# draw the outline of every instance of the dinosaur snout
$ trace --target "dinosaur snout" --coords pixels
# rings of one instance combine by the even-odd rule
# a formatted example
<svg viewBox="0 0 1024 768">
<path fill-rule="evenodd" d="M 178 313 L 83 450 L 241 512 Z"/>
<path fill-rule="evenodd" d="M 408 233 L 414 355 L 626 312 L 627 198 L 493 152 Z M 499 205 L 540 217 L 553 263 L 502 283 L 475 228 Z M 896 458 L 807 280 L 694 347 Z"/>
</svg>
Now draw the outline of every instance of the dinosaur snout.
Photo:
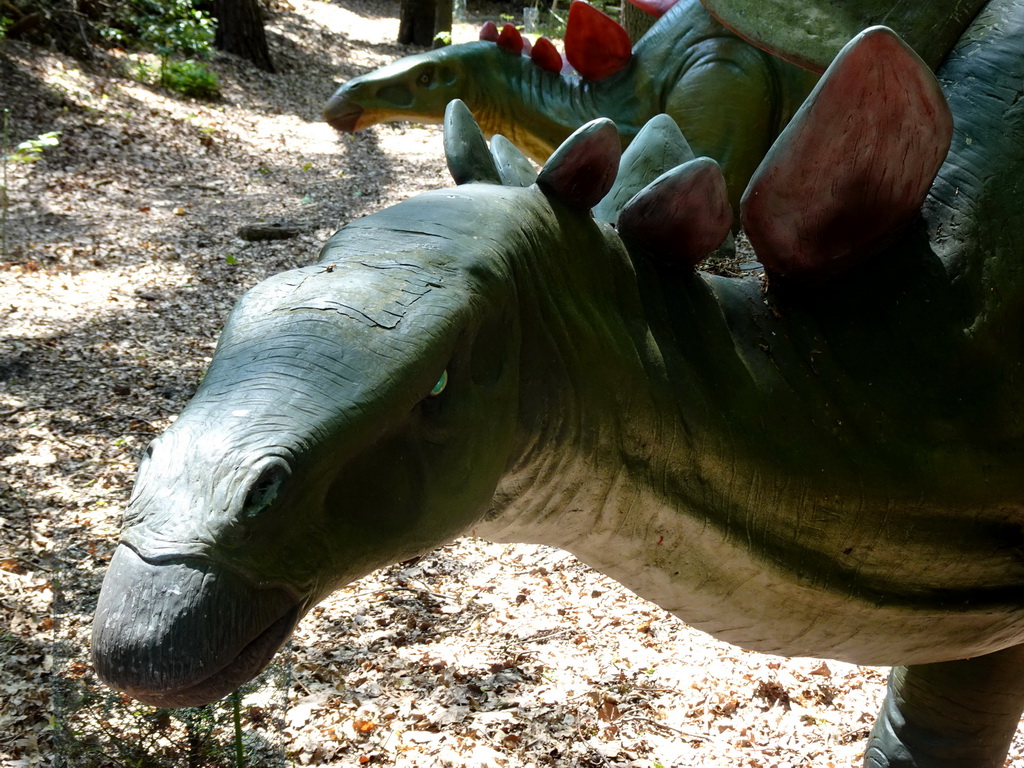
<svg viewBox="0 0 1024 768">
<path fill-rule="evenodd" d="M 393 78 L 357 77 L 338 88 L 326 104 L 323 111 L 325 121 L 339 131 L 353 133 L 378 123 L 409 116 L 417 111 L 417 94 L 413 87 L 401 79 Z"/>
<path fill-rule="evenodd" d="M 340 87 L 332 96 L 325 105 L 322 113 L 325 121 L 335 129 L 342 132 L 353 133 L 359 130 L 359 120 L 364 111 L 363 107 L 353 96 L 352 82 Z"/>
</svg>

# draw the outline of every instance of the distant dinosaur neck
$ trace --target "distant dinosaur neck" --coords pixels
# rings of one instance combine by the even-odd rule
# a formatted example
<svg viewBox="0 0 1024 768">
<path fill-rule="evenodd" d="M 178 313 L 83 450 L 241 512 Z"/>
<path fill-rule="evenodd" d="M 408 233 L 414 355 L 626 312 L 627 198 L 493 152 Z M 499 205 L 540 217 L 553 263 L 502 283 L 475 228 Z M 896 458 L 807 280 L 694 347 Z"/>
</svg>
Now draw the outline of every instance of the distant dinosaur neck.
<svg viewBox="0 0 1024 768">
<path fill-rule="evenodd" d="M 698 43 L 728 33 L 708 16 L 697 0 L 684 0 L 663 17 L 637 44 L 633 57 L 622 71 L 598 81 L 547 72 L 524 57 L 516 57 L 500 51 L 492 71 L 501 73 L 502 87 L 495 87 L 473 94 L 480 104 L 471 104 L 482 128 L 489 134 L 502 133 L 540 163 L 573 131 L 585 122 L 602 116 L 614 120 L 625 140 L 629 141 L 649 118 L 665 109 L 667 92 L 677 83 L 681 73 L 694 63 L 700 54 L 694 52 Z"/>
<path fill-rule="evenodd" d="M 474 92 L 466 99 L 483 131 L 489 135 L 502 134 L 537 162 L 544 162 L 563 140 L 581 125 L 598 117 L 609 117 L 617 122 L 624 118 L 631 98 L 615 105 L 602 96 L 609 88 L 609 82 L 594 83 L 572 76 L 549 72 L 536 65 L 526 57 L 513 55 L 495 48 L 488 88 L 476 83 Z M 631 79 L 631 74 L 627 72 L 611 78 L 616 82 Z M 476 77 L 469 77 L 466 81 L 475 82 Z"/>
<path fill-rule="evenodd" d="M 608 117 L 614 120 L 626 140 L 631 139 L 647 119 L 665 108 L 665 91 L 675 85 L 680 73 L 693 63 L 695 44 L 725 32 L 703 10 L 697 0 L 686 0 L 664 17 L 638 43 L 633 57 L 624 70 L 600 81 L 587 80 L 574 75 L 562 75 L 545 71 L 525 57 L 515 56 L 494 48 L 490 50 L 489 72 L 501 74 L 489 79 L 493 86 L 472 94 L 477 103 L 470 105 L 485 132 L 502 134 L 527 151 L 535 160 L 542 161 L 577 127 L 597 117 Z"/>
</svg>

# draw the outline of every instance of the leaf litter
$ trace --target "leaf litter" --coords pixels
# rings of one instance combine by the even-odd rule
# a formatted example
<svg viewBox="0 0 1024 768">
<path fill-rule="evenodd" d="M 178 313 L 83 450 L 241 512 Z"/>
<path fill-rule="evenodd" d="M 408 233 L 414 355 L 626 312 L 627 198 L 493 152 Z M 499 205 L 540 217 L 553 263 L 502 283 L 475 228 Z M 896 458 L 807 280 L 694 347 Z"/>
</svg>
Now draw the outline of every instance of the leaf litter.
<svg viewBox="0 0 1024 768">
<path fill-rule="evenodd" d="M 8 251 L 0 256 L 0 764 L 7 766 L 233 766 L 230 702 L 195 710 L 155 710 L 103 689 L 90 667 L 87 642 L 91 613 L 140 455 L 148 441 L 171 422 L 200 381 L 229 307 L 245 289 L 274 272 L 313 261 L 322 242 L 341 224 L 427 189 L 448 185 L 439 130 L 429 125 L 380 126 L 353 137 L 339 137 L 318 119 L 321 106 L 338 82 L 413 51 L 391 43 L 397 29 L 396 2 L 277 1 L 266 25 L 279 74 L 268 75 L 227 56 L 210 62 L 222 82 L 222 100 L 195 103 L 124 78 L 124 54 L 111 53 L 89 70 L 74 60 L 7 40 L 0 48 L 0 106 L 11 107 L 12 145 L 59 129 L 61 140 L 35 163 L 9 167 Z M 313 608 L 266 677 L 239 699 L 249 765 L 556 766 L 823 768 L 858 765 L 883 693 L 885 671 L 826 660 L 768 657 L 714 641 L 557 549 L 460 539 L 421 558 L 373 573 Z M 237 237 L 240 226 L 272 226 L 302 221 L 295 238 L 251 241 Z M 1019 732 L 1008 765 L 1021 757 Z M 455 34 L 471 40 L 475 29 L 465 26 Z"/>
</svg>

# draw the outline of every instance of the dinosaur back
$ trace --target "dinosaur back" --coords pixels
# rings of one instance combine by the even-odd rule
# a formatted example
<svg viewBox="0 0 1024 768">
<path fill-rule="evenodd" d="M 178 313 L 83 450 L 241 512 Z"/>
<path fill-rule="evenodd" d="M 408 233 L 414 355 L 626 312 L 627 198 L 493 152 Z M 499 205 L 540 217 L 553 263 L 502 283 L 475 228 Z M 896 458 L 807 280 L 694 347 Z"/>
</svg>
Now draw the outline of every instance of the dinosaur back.
<svg viewBox="0 0 1024 768">
<path fill-rule="evenodd" d="M 1024 225 L 1020 213 L 1024 206 L 1024 3 L 1018 0 L 994 0 L 982 11 L 937 74 L 954 115 L 954 131 L 950 153 L 933 186 L 923 211 L 936 253 L 943 259 L 973 311 L 964 321 L 973 338 L 986 344 L 1000 361 L 1014 360 L 1019 378 L 1024 368 Z M 1006 389 L 1017 402 L 1015 429 L 1024 434 L 1024 397 L 1018 384 L 1007 380 Z"/>
<path fill-rule="evenodd" d="M 801 66 L 820 72 L 824 70 L 843 46 L 863 29 L 876 25 L 885 25 L 894 31 L 906 42 L 934 69 L 944 59 L 987 0 L 929 0 L 925 2 L 906 0 L 702 0 L 709 11 L 725 25 L 754 44 Z"/>
</svg>

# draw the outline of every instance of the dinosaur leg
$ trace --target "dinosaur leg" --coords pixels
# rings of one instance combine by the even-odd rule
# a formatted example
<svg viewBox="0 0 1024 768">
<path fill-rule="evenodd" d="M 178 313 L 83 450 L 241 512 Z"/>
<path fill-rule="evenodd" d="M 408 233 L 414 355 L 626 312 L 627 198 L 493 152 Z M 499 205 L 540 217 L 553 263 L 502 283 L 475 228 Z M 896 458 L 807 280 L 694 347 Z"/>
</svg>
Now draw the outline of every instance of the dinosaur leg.
<svg viewBox="0 0 1024 768">
<path fill-rule="evenodd" d="M 866 768 L 1001 768 L 1024 707 L 1024 646 L 1017 646 L 988 655 L 966 660 L 893 668 L 888 685 L 888 693 L 870 737 L 864 761 Z"/>
</svg>

